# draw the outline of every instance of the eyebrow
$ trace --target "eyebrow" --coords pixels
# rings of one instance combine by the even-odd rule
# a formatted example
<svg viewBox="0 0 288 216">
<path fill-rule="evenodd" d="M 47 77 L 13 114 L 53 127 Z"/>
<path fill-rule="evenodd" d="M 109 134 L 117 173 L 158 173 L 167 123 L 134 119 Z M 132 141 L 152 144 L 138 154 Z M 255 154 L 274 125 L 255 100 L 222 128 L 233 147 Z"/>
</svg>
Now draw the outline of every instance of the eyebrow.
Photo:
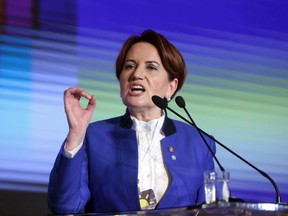
<svg viewBox="0 0 288 216">
<path fill-rule="evenodd" d="M 124 62 L 124 63 L 129 62 L 137 62 L 135 60 L 131 59 L 126 59 Z"/>
<path fill-rule="evenodd" d="M 158 65 L 161 66 L 161 64 L 156 61 L 146 61 L 145 64 L 149 63 L 147 64 L 154 63 Z M 129 62 L 137 62 L 133 59 L 126 59 L 124 62 L 124 63 Z"/>
<path fill-rule="evenodd" d="M 144 63 L 154 63 L 160 66 L 161 66 L 160 63 L 159 63 L 156 61 L 147 61 Z"/>
</svg>

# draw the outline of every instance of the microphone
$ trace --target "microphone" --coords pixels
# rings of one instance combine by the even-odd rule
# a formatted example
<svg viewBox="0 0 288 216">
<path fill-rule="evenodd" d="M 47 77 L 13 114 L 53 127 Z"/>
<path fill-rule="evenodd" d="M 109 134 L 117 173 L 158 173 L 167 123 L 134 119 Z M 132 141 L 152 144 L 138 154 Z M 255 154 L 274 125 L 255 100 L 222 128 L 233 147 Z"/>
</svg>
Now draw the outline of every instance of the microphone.
<svg viewBox="0 0 288 216">
<path fill-rule="evenodd" d="M 222 173 L 225 171 L 224 167 L 221 165 L 215 154 L 207 142 L 203 135 L 199 129 L 195 124 L 195 123 L 192 118 L 192 122 L 193 124 L 186 119 L 184 118 L 173 110 L 168 107 L 168 102 L 164 99 L 156 95 L 154 95 L 153 97 L 152 95 L 152 100 L 156 106 L 157 106 L 162 109 L 164 109 L 166 108 L 188 123 L 189 124 L 194 127 L 194 124 L 197 131 L 201 137 L 202 141 L 203 140 L 209 151 L 218 165 Z"/>
<path fill-rule="evenodd" d="M 281 198 L 280 193 L 278 187 L 276 183 L 269 175 L 252 164 L 248 161 L 226 146 L 204 131 L 197 127 L 191 116 L 186 108 L 186 105 L 184 100 L 183 97 L 179 96 L 178 95 L 175 99 L 176 103 L 179 107 L 184 109 L 185 113 L 186 113 L 193 124 L 194 128 L 195 127 L 199 129 L 196 129 L 200 131 L 200 133 L 203 133 L 209 137 L 222 147 L 231 153 L 239 159 L 241 160 L 254 169 L 259 172 L 259 173 L 270 181 L 274 188 L 276 193 L 276 203 L 281 203 Z"/>
<path fill-rule="evenodd" d="M 168 104 L 166 100 L 156 95 L 154 95 L 153 97 L 152 95 L 152 100 L 155 105 L 161 109 L 165 109 L 168 108 Z"/>
</svg>

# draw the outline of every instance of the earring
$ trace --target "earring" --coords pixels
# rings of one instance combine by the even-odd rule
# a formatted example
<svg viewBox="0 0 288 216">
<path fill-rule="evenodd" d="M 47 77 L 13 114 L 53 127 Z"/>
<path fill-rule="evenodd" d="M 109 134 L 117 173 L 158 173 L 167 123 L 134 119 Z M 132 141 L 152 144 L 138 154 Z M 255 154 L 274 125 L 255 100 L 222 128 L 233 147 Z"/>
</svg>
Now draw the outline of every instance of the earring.
<svg viewBox="0 0 288 216">
<path fill-rule="evenodd" d="M 168 97 L 165 99 L 169 102 L 171 99 L 172 98 Z"/>
</svg>

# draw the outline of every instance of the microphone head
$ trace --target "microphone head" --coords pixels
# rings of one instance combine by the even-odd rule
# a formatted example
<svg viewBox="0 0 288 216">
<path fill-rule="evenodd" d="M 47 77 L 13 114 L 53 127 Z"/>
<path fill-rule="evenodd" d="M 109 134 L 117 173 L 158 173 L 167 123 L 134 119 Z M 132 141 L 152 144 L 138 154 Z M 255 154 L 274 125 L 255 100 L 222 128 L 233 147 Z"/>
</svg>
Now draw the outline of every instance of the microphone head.
<svg viewBox="0 0 288 216">
<path fill-rule="evenodd" d="M 184 98 L 181 96 L 177 96 L 175 99 L 176 103 L 180 108 L 184 108 L 186 106 Z"/>
<path fill-rule="evenodd" d="M 152 95 L 152 100 L 155 105 L 161 109 L 165 109 L 168 105 L 167 101 L 160 97 L 156 95 L 154 95 L 153 97 Z"/>
</svg>

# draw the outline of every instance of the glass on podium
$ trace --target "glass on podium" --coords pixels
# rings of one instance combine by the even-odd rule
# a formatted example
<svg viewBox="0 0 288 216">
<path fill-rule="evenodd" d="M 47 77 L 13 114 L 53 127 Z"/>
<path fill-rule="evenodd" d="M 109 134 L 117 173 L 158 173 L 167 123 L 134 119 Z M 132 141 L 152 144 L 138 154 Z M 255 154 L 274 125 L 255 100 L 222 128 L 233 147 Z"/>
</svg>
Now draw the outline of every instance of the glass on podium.
<svg viewBox="0 0 288 216">
<path fill-rule="evenodd" d="M 204 180 L 205 200 L 206 204 L 209 204 L 219 202 L 228 202 L 229 200 L 230 193 L 229 189 L 229 185 L 230 173 L 227 171 L 217 171 L 214 170 L 210 171 L 205 171 L 204 174 Z"/>
</svg>

